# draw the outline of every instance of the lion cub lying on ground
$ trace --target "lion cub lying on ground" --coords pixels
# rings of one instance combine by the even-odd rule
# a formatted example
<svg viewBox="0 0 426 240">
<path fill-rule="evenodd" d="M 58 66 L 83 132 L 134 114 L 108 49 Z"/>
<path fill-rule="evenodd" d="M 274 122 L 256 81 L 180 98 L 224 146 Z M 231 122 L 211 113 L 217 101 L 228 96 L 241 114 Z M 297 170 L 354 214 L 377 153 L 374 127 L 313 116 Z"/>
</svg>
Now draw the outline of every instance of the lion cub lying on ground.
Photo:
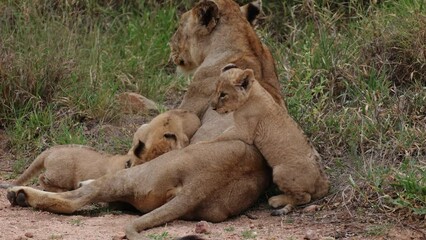
<svg viewBox="0 0 426 240">
<path fill-rule="evenodd" d="M 215 141 L 234 140 L 239 139 L 249 144 L 253 144 L 258 148 L 273 170 L 273 180 L 284 194 L 269 198 L 269 204 L 275 208 L 283 206 L 283 208 L 273 211 L 273 215 L 288 214 L 294 206 L 308 203 L 312 200 L 320 198 L 327 194 L 329 187 L 328 180 L 319 164 L 320 156 L 304 134 L 298 125 L 255 79 L 252 69 L 241 70 L 231 63 L 223 68 L 211 105 L 220 114 L 236 111 L 233 114 L 235 125 L 220 135 Z"/>
<path fill-rule="evenodd" d="M 20 177 L 11 184 L 2 184 L 1 187 L 6 188 L 15 185 L 22 185 L 45 168 L 45 172 L 39 176 L 39 183 L 44 190 L 52 192 L 60 192 L 72 190 L 78 188 L 81 181 L 98 178 L 106 174 L 115 172 L 130 167 L 135 158 L 135 155 L 112 155 L 105 153 L 101 153 L 90 147 L 82 145 L 72 145 L 61 145 L 52 147 L 46 150 L 39 155 L 24 172 Z"/>
<path fill-rule="evenodd" d="M 132 166 L 138 165 L 151 160 L 171 150 L 180 149 L 189 145 L 189 139 L 191 138 L 201 125 L 200 119 L 193 113 L 187 110 L 178 109 L 174 109 L 158 115 L 148 124 L 144 124 L 138 129 L 134 135 L 132 146 L 128 154 L 133 154 L 137 157 Z"/>
<path fill-rule="evenodd" d="M 45 168 L 46 171 L 39 176 L 39 183 L 44 190 L 54 192 L 59 192 L 73 190 L 79 187 L 81 182 L 92 179 L 95 179 L 109 173 L 114 173 L 127 167 L 138 165 L 151 160 L 169 151 L 176 149 L 181 149 L 189 144 L 189 139 L 200 126 L 200 120 L 196 115 L 185 110 L 172 110 L 156 116 L 149 124 L 142 125 L 134 135 L 132 147 L 127 155 L 112 155 L 98 152 L 94 149 L 86 146 L 78 145 L 65 145 L 53 147 L 41 153 L 25 171 L 20 177 L 11 184 L 1 184 L 0 187 L 5 188 L 15 185 L 21 185 L 25 183 Z"/>
</svg>

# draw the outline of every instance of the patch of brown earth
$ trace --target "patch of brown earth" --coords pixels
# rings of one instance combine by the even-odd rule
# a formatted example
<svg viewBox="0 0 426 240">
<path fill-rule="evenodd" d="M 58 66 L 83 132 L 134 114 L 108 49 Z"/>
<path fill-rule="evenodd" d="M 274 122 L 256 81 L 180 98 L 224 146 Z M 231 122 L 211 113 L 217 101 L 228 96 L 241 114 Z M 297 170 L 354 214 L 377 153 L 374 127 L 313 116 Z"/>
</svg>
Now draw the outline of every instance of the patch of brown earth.
<svg viewBox="0 0 426 240">
<path fill-rule="evenodd" d="M 355 215 L 342 208 L 338 208 L 331 210 L 323 210 L 305 213 L 301 208 L 289 215 L 280 217 L 270 216 L 270 210 L 266 204 L 262 204 L 250 210 L 246 215 L 242 215 L 221 223 L 208 223 L 208 230 L 206 234 L 200 234 L 203 238 L 216 240 L 223 239 L 235 240 L 246 239 L 272 240 L 287 239 L 387 239 L 426 239 L 421 230 L 412 226 L 394 223 L 378 215 L 371 216 Z M 100 211 L 95 207 L 90 207 L 73 215 L 60 215 L 36 210 L 29 208 L 11 207 L 6 198 L 6 191 L 2 189 L 0 193 L 0 239 L 81 239 L 90 240 L 119 239 L 124 236 L 124 226 L 138 217 L 138 215 L 113 211 L 104 208 Z M 190 234 L 196 234 L 197 222 L 177 220 L 165 225 L 144 231 L 143 235 L 147 239 L 171 239 Z"/>
</svg>

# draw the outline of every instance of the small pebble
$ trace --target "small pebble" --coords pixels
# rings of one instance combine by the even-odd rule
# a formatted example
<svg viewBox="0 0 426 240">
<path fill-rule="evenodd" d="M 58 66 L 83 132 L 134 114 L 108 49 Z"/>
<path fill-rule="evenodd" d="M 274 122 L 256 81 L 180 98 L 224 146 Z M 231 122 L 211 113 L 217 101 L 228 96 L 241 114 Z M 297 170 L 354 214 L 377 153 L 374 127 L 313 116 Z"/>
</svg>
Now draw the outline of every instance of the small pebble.
<svg viewBox="0 0 426 240">
<path fill-rule="evenodd" d="M 201 234 L 206 234 L 210 232 L 210 228 L 209 224 L 205 221 L 201 221 L 197 223 L 195 228 L 195 232 Z"/>
<path fill-rule="evenodd" d="M 303 212 L 308 213 L 317 211 L 319 209 L 319 205 L 318 205 L 312 204 L 314 205 L 310 205 L 304 208 L 303 211 Z"/>
<path fill-rule="evenodd" d="M 112 240 L 120 240 L 127 239 L 125 235 L 120 235 L 116 236 L 113 236 Z"/>
<path fill-rule="evenodd" d="M 25 236 L 28 238 L 33 238 L 34 236 L 32 233 L 28 232 L 24 234 L 26 235 Z"/>
<path fill-rule="evenodd" d="M 303 239 L 306 240 L 319 240 L 319 236 L 318 235 L 315 231 L 311 230 L 307 230 Z"/>
</svg>

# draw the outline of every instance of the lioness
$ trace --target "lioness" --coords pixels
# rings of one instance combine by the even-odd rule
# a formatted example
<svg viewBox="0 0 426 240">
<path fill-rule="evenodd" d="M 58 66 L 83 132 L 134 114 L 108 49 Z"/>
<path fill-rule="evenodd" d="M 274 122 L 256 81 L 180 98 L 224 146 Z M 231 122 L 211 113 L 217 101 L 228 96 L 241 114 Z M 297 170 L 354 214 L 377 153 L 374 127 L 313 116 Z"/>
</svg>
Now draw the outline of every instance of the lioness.
<svg viewBox="0 0 426 240">
<path fill-rule="evenodd" d="M 7 196 L 12 205 L 28 206 L 57 213 L 72 213 L 89 203 L 100 202 L 112 202 L 116 201 L 129 203 L 144 214 L 126 227 L 126 235 L 128 239 L 141 239 L 139 232 L 145 229 L 160 225 L 178 218 L 191 220 L 200 219 L 212 222 L 219 222 L 240 213 L 252 205 L 263 192 L 270 182 L 270 177 L 267 166 L 256 150 L 240 141 L 232 141 L 207 144 L 194 144 L 180 150 L 176 150 L 163 154 L 152 161 L 111 174 L 105 175 L 88 183 L 73 191 L 58 193 L 47 192 L 24 186 L 9 187 Z"/>
<path fill-rule="evenodd" d="M 135 154 L 137 157 L 133 163 L 132 166 L 138 165 L 151 160 L 171 150 L 180 149 L 189 145 L 189 140 L 201 125 L 200 119 L 194 114 L 186 110 L 176 109 L 174 110 L 170 110 L 157 116 L 148 123 L 141 126 L 134 135 L 131 149 L 129 150 L 129 154 Z"/>
<path fill-rule="evenodd" d="M 255 148 L 240 141 L 229 141 L 205 144 L 194 144 L 182 149 L 166 153 L 152 161 L 99 178 L 74 191 L 61 193 L 48 193 L 27 187 L 13 187 L 8 190 L 8 197 L 12 204 L 27 205 L 54 212 L 71 213 L 88 203 L 100 201 L 117 201 L 128 202 L 145 214 L 126 227 L 126 236 L 130 239 L 141 239 L 139 232 L 178 218 L 203 220 L 217 222 L 240 213 L 252 205 L 265 190 L 271 180 L 270 171 L 262 157 Z M 208 112 L 215 115 L 206 119 L 204 112 L 209 105 L 209 98 L 214 92 L 221 67 L 234 60 L 242 67 L 249 67 L 254 69 L 259 82 L 263 82 L 266 89 L 274 95 L 277 102 L 282 103 L 274 62 L 269 51 L 261 42 L 236 3 L 230 0 L 207 1 L 203 0 L 182 16 L 179 27 L 171 41 L 172 57 L 176 62 L 183 56 L 196 60 L 190 69 L 196 72 L 180 107 L 194 112 L 203 119 L 201 128 L 196 134 L 208 123 L 214 124 L 222 117 L 210 108 Z M 232 118 L 227 123 L 211 130 L 217 135 L 221 133 L 221 128 L 232 124 Z M 199 134 L 198 140 L 208 140 L 210 136 Z M 178 62 L 180 66 L 187 66 L 186 58 L 182 63 Z"/>
<path fill-rule="evenodd" d="M 185 13 L 181 17 L 178 29 L 170 41 L 171 57 L 182 73 L 189 73 L 194 72 L 193 78 L 179 108 L 190 110 L 202 117 L 209 105 L 210 96 L 214 93 L 216 84 L 221 68 L 228 63 L 233 63 L 241 68 L 252 68 L 259 82 L 273 97 L 276 102 L 285 107 L 280 92 L 274 61 L 267 47 L 263 45 L 249 23 L 246 18 L 254 19 L 250 14 L 256 14 L 260 12 L 253 10 L 257 6 L 252 3 L 250 8 L 243 6 L 240 11 L 244 14 L 236 14 L 235 2 L 228 0 L 202 0 L 192 10 Z M 246 9 L 251 9 L 249 14 Z"/>
<path fill-rule="evenodd" d="M 123 155 L 112 155 L 105 153 L 101 153 L 90 147 L 82 145 L 72 145 L 61 145 L 52 147 L 42 152 L 31 164 L 18 179 L 12 182 L 11 186 L 24 184 L 29 180 L 44 169 L 46 171 L 39 176 L 39 183 L 44 190 L 52 192 L 60 192 L 72 190 L 78 188 L 81 181 L 98 178 L 109 173 L 114 173 L 120 170 L 130 167 L 132 163 L 136 158 L 133 154 Z M 9 184 L 2 184 L 1 187 L 9 187 Z"/>
<path fill-rule="evenodd" d="M 275 208 L 283 206 L 283 208 L 273 211 L 273 215 L 288 214 L 294 206 L 308 203 L 312 200 L 320 198 L 327 194 L 329 187 L 328 180 L 319 164 L 320 156 L 298 125 L 274 100 L 268 92 L 257 82 L 251 69 L 242 70 L 233 64 L 229 64 L 223 68 L 217 88 L 211 104 L 214 110 L 222 114 L 232 112 L 235 125 L 220 135 L 215 141 L 241 140 L 248 144 L 253 144 L 258 148 L 273 170 L 273 181 L 284 194 L 269 198 L 269 204 Z"/>
</svg>

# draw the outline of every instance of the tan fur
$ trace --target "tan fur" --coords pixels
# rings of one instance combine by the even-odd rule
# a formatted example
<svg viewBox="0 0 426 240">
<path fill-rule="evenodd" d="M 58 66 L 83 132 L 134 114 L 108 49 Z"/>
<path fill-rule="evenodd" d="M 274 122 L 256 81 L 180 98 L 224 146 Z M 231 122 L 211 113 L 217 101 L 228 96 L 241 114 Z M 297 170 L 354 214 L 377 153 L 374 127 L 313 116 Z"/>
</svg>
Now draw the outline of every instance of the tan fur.
<svg viewBox="0 0 426 240">
<path fill-rule="evenodd" d="M 151 160 L 171 150 L 180 149 L 189 145 L 189 140 L 201 125 L 200 119 L 194 114 L 186 110 L 177 109 L 168 111 L 157 116 L 148 123 L 141 126 L 134 135 L 131 149 L 130 149 L 129 154 L 135 154 L 138 158 L 133 162 L 133 166 L 138 165 Z"/>
<path fill-rule="evenodd" d="M 112 155 L 104 153 L 99 153 L 92 148 L 81 145 L 60 145 L 48 149 L 41 153 L 24 172 L 21 176 L 12 183 L 14 185 L 22 185 L 32 178 L 44 169 L 46 171 L 39 176 L 39 183 L 44 190 L 54 192 L 59 192 L 73 190 L 78 188 L 80 182 L 85 180 L 98 178 L 106 174 L 113 173 L 130 166 L 135 157 L 131 155 Z"/>
<path fill-rule="evenodd" d="M 243 211 L 253 204 L 269 185 L 270 171 L 257 149 L 240 141 L 222 142 L 190 145 L 182 149 L 168 152 L 149 162 L 105 176 L 90 182 L 75 191 L 62 193 L 48 193 L 25 187 L 15 187 L 8 190 L 8 198 L 11 203 L 23 206 L 30 206 L 54 212 L 72 213 L 88 203 L 118 201 L 128 202 L 145 214 L 126 227 L 126 236 L 130 239 L 141 239 L 139 232 L 179 218 L 188 219 L 201 219 L 214 222 L 222 221 Z M 216 81 L 224 64 L 232 62 L 242 67 L 253 68 L 258 78 L 269 92 L 274 95 L 277 102 L 282 103 L 274 62 L 268 50 L 259 40 L 249 23 L 242 14 L 238 5 L 231 0 L 202 1 L 182 16 L 179 27 L 171 42 L 173 60 L 186 70 L 195 71 L 181 108 L 192 111 L 202 118 L 202 127 L 196 132 L 202 132 L 205 126 L 215 126 L 223 117 L 211 109 L 204 115 L 209 103 L 210 96 L 214 93 Z M 198 134 L 198 141 L 206 140 L 221 133 L 220 129 L 232 125 L 232 118 L 219 128 L 212 128 L 208 135 Z M 180 58 L 185 58 L 181 65 Z"/>
<path fill-rule="evenodd" d="M 277 77 L 274 61 L 268 49 L 260 40 L 243 14 L 237 14 L 239 7 L 235 2 L 228 0 L 219 0 L 211 1 L 205 0 L 200 2 L 191 10 L 183 14 L 181 17 L 178 29 L 173 36 L 170 42 L 171 52 L 171 58 L 181 71 L 189 73 L 194 72 L 193 79 L 184 98 L 180 108 L 191 110 L 199 116 L 203 115 L 208 106 L 208 102 L 211 96 L 214 92 L 216 83 L 222 67 L 229 63 L 233 63 L 242 69 L 249 68 L 254 70 L 256 78 L 259 82 L 273 97 L 275 101 L 284 107 L 284 103 L 281 97 L 279 84 Z M 206 25 L 200 24 L 200 16 L 206 13 L 212 18 Z M 201 23 L 205 19 L 201 17 Z"/>
<path fill-rule="evenodd" d="M 267 166 L 256 150 L 240 141 L 205 144 L 194 144 L 180 150 L 175 150 L 164 154 L 152 161 L 107 175 L 85 184 L 74 191 L 59 193 L 44 192 L 33 188 L 20 186 L 9 188 L 7 196 L 12 205 L 29 206 L 39 209 L 57 213 L 73 213 L 85 205 L 94 202 L 109 202 L 116 201 L 129 203 L 144 214 L 126 227 L 126 235 L 128 239 L 141 239 L 139 232 L 145 229 L 157 226 L 179 218 L 190 220 L 201 219 L 212 222 L 219 222 L 241 213 L 255 202 L 269 184 L 270 178 Z M 217 152 L 221 153 L 219 158 Z"/>
<path fill-rule="evenodd" d="M 216 141 L 240 140 L 249 144 L 253 144 L 258 148 L 273 170 L 273 180 L 284 194 L 269 198 L 269 204 L 274 207 L 285 207 L 272 213 L 275 215 L 286 214 L 296 205 L 305 204 L 315 199 L 321 198 L 327 194 L 329 187 L 328 180 L 319 164 L 320 156 L 298 125 L 274 100 L 270 95 L 255 79 L 252 69 L 241 70 L 234 65 L 229 65 L 225 67 L 217 86 L 216 92 L 212 101 L 212 107 L 219 113 L 233 112 L 235 126 L 229 129 L 219 136 Z"/>
</svg>

